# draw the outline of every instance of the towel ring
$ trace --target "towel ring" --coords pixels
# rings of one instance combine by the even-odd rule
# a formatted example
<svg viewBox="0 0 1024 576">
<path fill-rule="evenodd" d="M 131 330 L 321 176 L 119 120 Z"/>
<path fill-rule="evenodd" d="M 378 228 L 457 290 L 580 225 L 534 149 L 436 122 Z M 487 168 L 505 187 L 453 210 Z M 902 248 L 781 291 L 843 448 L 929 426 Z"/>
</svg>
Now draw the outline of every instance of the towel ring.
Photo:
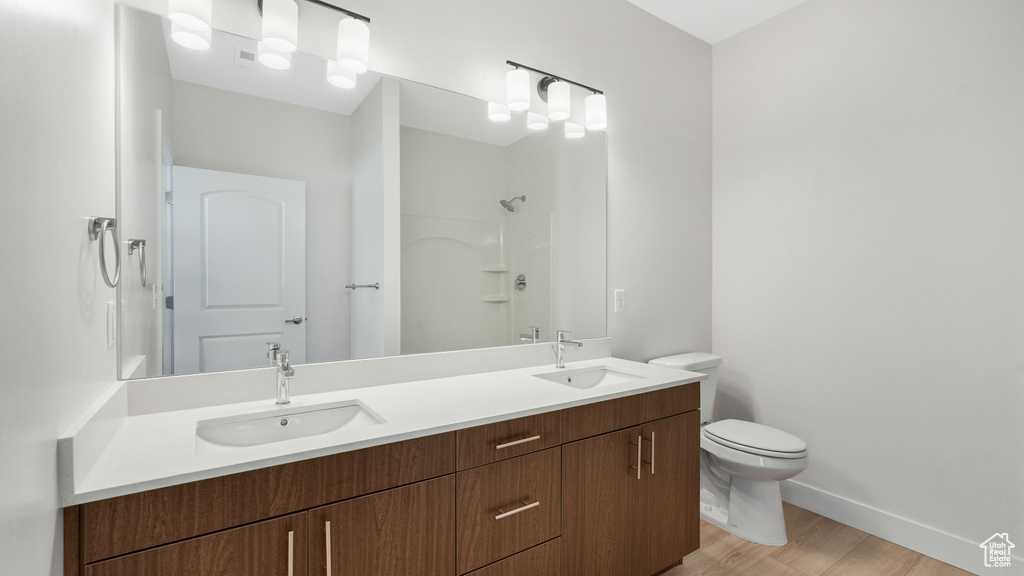
<svg viewBox="0 0 1024 576">
<path fill-rule="evenodd" d="M 100 268 L 105 283 L 111 288 L 115 288 L 118 284 L 120 272 L 120 249 L 118 236 L 116 227 L 117 225 L 115 218 L 96 217 L 91 220 L 88 227 L 88 231 L 90 239 L 99 241 L 98 247 Z M 115 256 L 114 277 L 112 281 L 108 272 L 105 257 L 105 239 L 107 231 L 110 231 L 115 247 Z"/>
<path fill-rule="evenodd" d="M 142 287 L 145 288 L 147 284 L 147 275 L 146 252 L 146 240 L 142 239 L 130 239 L 128 242 L 128 254 L 131 255 L 138 249 L 140 253 L 139 260 L 140 278 Z"/>
</svg>

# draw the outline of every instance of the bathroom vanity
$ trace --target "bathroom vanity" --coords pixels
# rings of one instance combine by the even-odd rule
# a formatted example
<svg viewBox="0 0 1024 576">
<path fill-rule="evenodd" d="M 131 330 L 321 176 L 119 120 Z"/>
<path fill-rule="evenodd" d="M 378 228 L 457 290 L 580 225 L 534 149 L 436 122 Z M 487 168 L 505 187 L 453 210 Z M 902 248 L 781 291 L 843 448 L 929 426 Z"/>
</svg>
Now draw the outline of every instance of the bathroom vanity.
<svg viewBox="0 0 1024 576">
<path fill-rule="evenodd" d="M 382 423 L 355 429 L 340 441 L 313 437 L 277 442 L 261 447 L 211 449 L 193 437 L 194 467 L 189 470 L 165 445 L 167 467 L 181 466 L 181 473 L 167 478 L 170 468 L 126 471 L 134 457 L 124 436 L 145 437 L 144 426 L 155 426 L 154 436 L 174 437 L 172 428 L 186 422 L 195 436 L 196 418 L 204 410 L 237 411 L 234 405 L 134 416 L 121 423 L 87 475 L 65 485 L 65 576 L 305 575 L 541 576 L 652 575 L 674 566 L 698 546 L 699 375 L 608 358 L 572 363 L 562 372 L 546 366 L 339 391 L 372 407 Z M 434 415 L 404 428 L 400 411 L 417 407 Z M 441 410 L 455 389 L 464 399 L 459 409 Z M 383 398 L 408 398 L 413 406 L 391 407 Z M 268 447 L 286 463 L 268 465 Z"/>
</svg>

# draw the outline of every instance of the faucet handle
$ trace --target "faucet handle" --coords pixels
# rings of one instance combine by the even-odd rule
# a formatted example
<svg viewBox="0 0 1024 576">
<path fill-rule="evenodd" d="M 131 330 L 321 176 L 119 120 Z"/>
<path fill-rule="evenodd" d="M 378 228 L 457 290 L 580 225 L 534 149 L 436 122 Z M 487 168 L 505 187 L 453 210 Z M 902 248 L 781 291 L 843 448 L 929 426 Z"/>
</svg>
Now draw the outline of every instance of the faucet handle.
<svg viewBox="0 0 1024 576">
<path fill-rule="evenodd" d="M 557 340 L 559 341 L 563 341 L 565 337 L 565 335 L 573 333 L 571 331 L 565 330 L 557 330 L 556 332 Z"/>
<path fill-rule="evenodd" d="M 267 357 L 271 362 L 276 364 L 281 346 L 279 342 L 266 342 L 269 348 L 267 353 Z"/>
</svg>

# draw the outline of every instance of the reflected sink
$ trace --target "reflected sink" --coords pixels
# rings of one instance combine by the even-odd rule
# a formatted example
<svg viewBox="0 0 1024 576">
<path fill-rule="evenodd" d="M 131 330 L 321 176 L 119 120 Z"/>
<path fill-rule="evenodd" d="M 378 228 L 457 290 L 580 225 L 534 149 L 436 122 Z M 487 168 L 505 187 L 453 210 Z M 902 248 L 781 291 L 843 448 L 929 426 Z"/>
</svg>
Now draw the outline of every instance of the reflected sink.
<svg viewBox="0 0 1024 576">
<path fill-rule="evenodd" d="M 580 389 L 588 389 L 601 386 L 625 383 L 645 379 L 648 375 L 628 372 L 603 366 L 568 370 L 536 375 L 536 377 L 560 384 Z"/>
<path fill-rule="evenodd" d="M 267 444 L 281 441 L 322 435 L 343 428 L 351 429 L 381 424 L 384 420 L 359 401 L 349 400 L 335 403 L 300 407 L 283 408 L 279 410 L 260 412 L 200 421 L 196 425 L 196 437 L 213 444 L 230 447 L 243 447 Z"/>
</svg>

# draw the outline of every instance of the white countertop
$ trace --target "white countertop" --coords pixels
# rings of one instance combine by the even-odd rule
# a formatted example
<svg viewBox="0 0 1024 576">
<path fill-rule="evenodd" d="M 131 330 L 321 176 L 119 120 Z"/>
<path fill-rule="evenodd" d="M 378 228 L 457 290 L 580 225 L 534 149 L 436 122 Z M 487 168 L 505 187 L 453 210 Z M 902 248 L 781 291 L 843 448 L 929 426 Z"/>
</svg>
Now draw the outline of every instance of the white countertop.
<svg viewBox="0 0 1024 576">
<path fill-rule="evenodd" d="M 289 409 L 357 399 L 382 418 L 385 422 L 364 427 L 342 428 L 320 435 L 248 447 L 227 448 L 196 439 L 196 424 L 200 421 L 228 416 L 281 410 L 271 399 L 119 417 L 103 445 L 86 450 L 70 448 L 80 434 L 83 445 L 86 440 L 82 431 L 89 419 L 61 439 L 62 503 L 66 506 L 394 442 L 651 391 L 703 379 L 705 375 L 608 357 L 567 363 L 565 371 L 602 365 L 644 377 L 636 380 L 582 390 L 544 380 L 533 376 L 563 371 L 548 365 L 293 396 Z M 93 453 L 77 481 L 72 480 L 75 463 L 68 460 L 83 452 Z"/>
</svg>

